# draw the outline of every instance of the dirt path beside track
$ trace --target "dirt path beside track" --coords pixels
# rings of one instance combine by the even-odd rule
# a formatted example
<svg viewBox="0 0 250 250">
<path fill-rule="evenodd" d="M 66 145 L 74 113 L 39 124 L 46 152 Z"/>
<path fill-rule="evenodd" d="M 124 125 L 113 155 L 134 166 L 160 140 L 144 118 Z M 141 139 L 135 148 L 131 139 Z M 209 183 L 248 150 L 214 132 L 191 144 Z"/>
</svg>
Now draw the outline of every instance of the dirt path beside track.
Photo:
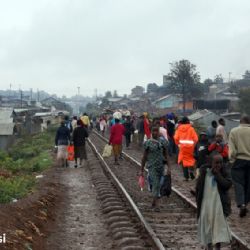
<svg viewBox="0 0 250 250">
<path fill-rule="evenodd" d="M 61 183 L 65 188 L 64 198 L 56 215 L 55 226 L 51 232 L 49 237 L 47 240 L 47 250 L 67 249 L 68 250 L 100 250 L 109 250 L 114 249 L 112 245 L 112 241 L 108 235 L 108 231 L 104 222 L 103 215 L 101 214 L 99 202 L 97 200 L 97 194 L 94 185 L 92 184 L 89 166 L 86 165 L 76 169 L 72 166 L 69 168 L 62 170 L 61 177 Z M 89 153 L 89 164 L 98 164 L 94 155 Z"/>
</svg>

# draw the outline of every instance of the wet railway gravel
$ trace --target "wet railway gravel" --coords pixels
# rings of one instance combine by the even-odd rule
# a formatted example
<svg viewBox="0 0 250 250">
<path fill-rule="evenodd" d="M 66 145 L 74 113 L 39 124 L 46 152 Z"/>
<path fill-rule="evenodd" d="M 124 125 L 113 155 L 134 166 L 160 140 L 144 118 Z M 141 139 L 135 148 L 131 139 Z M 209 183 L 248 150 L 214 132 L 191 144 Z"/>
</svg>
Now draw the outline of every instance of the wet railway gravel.
<svg viewBox="0 0 250 250">
<path fill-rule="evenodd" d="M 232 205 L 231 208 L 232 208 L 232 212 L 228 220 L 230 227 L 231 230 L 240 238 L 248 244 L 248 245 L 250 249 L 250 231 L 249 233 L 250 225 L 250 214 L 248 213 L 246 217 L 242 218 L 240 218 L 238 214 L 239 212 L 234 199 L 235 195 L 232 187 L 230 191 Z M 195 183 L 195 181 L 187 181 L 189 182 L 184 181 L 182 170 L 176 163 L 175 159 L 173 158 L 171 159 L 172 165 L 172 178 L 173 184 L 178 190 L 179 191 L 188 198 L 195 203 L 195 197 L 191 194 L 190 189 L 194 189 Z M 132 146 L 130 150 L 128 150 L 124 149 L 124 151 L 140 162 L 143 152 L 143 150 L 136 145 L 130 145 Z"/>
<path fill-rule="evenodd" d="M 137 171 L 136 173 L 135 165 L 125 159 L 120 161 L 121 165 L 117 166 L 113 164 L 113 158 L 104 158 L 110 166 L 111 165 L 112 170 L 117 176 L 139 208 L 145 218 L 154 230 L 166 249 L 202 249 L 197 240 L 196 231 L 197 224 L 195 217 L 195 210 L 181 200 L 173 193 L 170 198 L 163 198 L 160 206 L 161 212 L 154 212 L 151 207 L 152 198 L 150 194 L 147 190 L 141 191 L 137 182 Z M 91 139 L 98 149 L 101 152 L 105 144 L 102 140 L 93 134 L 92 133 Z"/>
<path fill-rule="evenodd" d="M 161 213 L 153 212 L 150 207 L 151 199 L 150 193 L 146 191 L 141 192 L 137 183 L 137 175 L 139 171 L 138 167 L 136 168 L 134 164 L 127 160 L 120 161 L 121 166 L 115 166 L 113 163 L 113 158 L 105 158 L 108 164 L 112 166 L 112 169 L 136 203 L 146 219 L 151 225 L 167 249 L 202 249 L 197 240 L 197 227 L 196 214 L 195 210 L 179 198 L 176 194 L 172 194 L 170 198 L 165 198 L 161 199 Z M 193 201 L 194 201 L 194 197 L 190 194 L 190 189 L 194 187 L 194 182 L 184 182 L 183 179 L 182 174 L 178 166 L 173 166 L 172 174 L 172 178 L 174 186 L 185 195 Z M 230 225 L 233 231 L 237 232 L 237 236 L 241 237 L 245 240 L 249 239 L 248 230 L 242 229 L 240 222 L 232 223 L 232 219 L 230 219 Z M 124 151 L 140 162 L 142 154 L 142 151 L 135 145 L 129 150 Z M 101 153 L 106 143 L 92 132 L 91 139 Z M 239 249 L 237 246 L 233 246 L 232 249 Z M 223 249 L 231 249 L 231 248 L 224 247 Z"/>
</svg>

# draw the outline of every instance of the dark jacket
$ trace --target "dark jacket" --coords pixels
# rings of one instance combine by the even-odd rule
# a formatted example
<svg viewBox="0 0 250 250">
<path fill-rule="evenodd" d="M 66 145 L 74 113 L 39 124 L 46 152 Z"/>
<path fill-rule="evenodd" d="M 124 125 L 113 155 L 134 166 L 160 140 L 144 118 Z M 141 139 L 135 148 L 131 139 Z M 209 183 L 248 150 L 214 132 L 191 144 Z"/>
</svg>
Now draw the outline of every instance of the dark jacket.
<svg viewBox="0 0 250 250">
<path fill-rule="evenodd" d="M 168 135 L 172 140 L 175 132 L 175 124 L 170 121 L 168 121 L 167 124 L 167 129 Z"/>
<path fill-rule="evenodd" d="M 202 141 L 198 142 L 195 148 L 195 154 L 196 164 L 197 168 L 199 168 L 203 165 L 207 163 L 207 158 L 209 154 L 208 147 L 208 142 L 206 141 Z"/>
<path fill-rule="evenodd" d="M 131 135 L 132 134 L 134 129 L 133 128 L 133 123 L 132 125 L 131 121 L 125 121 L 124 125 L 123 123 L 125 129 L 125 133 L 123 134 L 127 135 Z"/>
<path fill-rule="evenodd" d="M 144 120 L 140 118 L 138 122 L 137 123 L 137 129 L 139 134 L 144 134 L 145 133 L 144 130 Z"/>
<path fill-rule="evenodd" d="M 68 145 L 68 144 L 70 140 L 70 131 L 67 127 L 63 125 L 64 126 L 59 127 L 56 134 L 55 140 L 55 144 L 56 146 L 61 145 Z"/>
<path fill-rule="evenodd" d="M 217 183 L 218 190 L 220 197 L 223 209 L 224 214 L 227 218 L 231 212 L 231 203 L 228 191 L 232 185 L 232 181 L 231 176 L 230 169 L 223 165 L 223 166 L 219 174 L 214 175 L 215 179 Z M 206 164 L 200 167 L 200 175 L 197 181 L 196 186 L 196 192 L 197 212 L 198 219 L 200 215 L 204 189 L 205 179 L 207 171 L 207 167 L 208 168 L 212 167 L 208 164 Z"/>
<path fill-rule="evenodd" d="M 73 132 L 73 140 L 74 146 L 84 146 L 85 144 L 85 138 L 89 137 L 88 136 L 88 133 L 85 127 L 77 127 Z"/>
</svg>

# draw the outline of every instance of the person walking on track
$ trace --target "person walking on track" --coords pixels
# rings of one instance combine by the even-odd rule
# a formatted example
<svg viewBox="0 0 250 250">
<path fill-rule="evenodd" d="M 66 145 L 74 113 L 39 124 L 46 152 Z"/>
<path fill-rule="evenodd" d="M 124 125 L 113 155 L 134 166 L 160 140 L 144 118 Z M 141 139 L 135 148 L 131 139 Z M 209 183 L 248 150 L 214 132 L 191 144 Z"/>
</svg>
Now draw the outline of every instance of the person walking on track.
<svg viewBox="0 0 250 250">
<path fill-rule="evenodd" d="M 133 127 L 133 123 L 132 125 L 131 119 L 128 115 L 125 119 L 124 125 L 125 131 L 124 135 L 126 140 L 126 148 L 128 149 L 130 145 L 131 141 L 131 136 L 133 132 L 134 128 Z"/>
<path fill-rule="evenodd" d="M 112 144 L 113 150 L 114 155 L 115 165 L 120 165 L 118 161 L 118 159 L 121 155 L 122 151 L 122 141 L 125 130 L 124 126 L 121 124 L 119 119 L 115 119 L 115 125 L 112 126 L 111 129 L 110 135 L 109 144 Z"/>
<path fill-rule="evenodd" d="M 141 165 L 141 175 L 143 175 L 144 169 L 146 163 L 147 161 L 147 167 L 149 172 L 149 176 L 152 181 L 152 190 L 153 196 L 152 207 L 156 212 L 160 211 L 159 209 L 160 187 L 160 181 L 162 176 L 164 176 L 164 170 L 165 164 L 166 162 L 168 168 L 167 170 L 167 174 L 170 175 L 171 173 L 171 168 L 170 163 L 168 157 L 168 151 L 167 144 L 166 140 L 160 140 L 159 127 L 153 127 L 152 130 L 152 138 L 148 140 L 144 143 L 144 152 Z"/>
<path fill-rule="evenodd" d="M 216 121 L 214 120 L 210 123 L 212 124 L 208 127 L 206 132 L 207 132 L 209 143 L 210 143 L 215 139 L 217 126 L 218 126 Z"/>
<path fill-rule="evenodd" d="M 200 175 L 197 180 L 196 189 L 197 213 L 198 223 L 198 237 L 201 244 L 206 247 L 207 250 L 212 250 L 214 245 L 217 250 L 221 249 L 221 244 L 230 243 L 231 239 L 231 233 L 227 223 L 226 218 L 231 212 L 230 199 L 228 192 L 232 184 L 230 170 L 227 166 L 223 164 L 223 157 L 217 152 L 215 152 L 210 155 L 209 159 L 209 163 L 201 166 L 200 171 Z"/>
<path fill-rule="evenodd" d="M 100 119 L 100 130 L 102 134 L 103 137 L 105 135 L 105 131 L 107 126 L 107 124 L 106 120 L 104 116 L 103 115 Z"/>
<path fill-rule="evenodd" d="M 143 146 L 143 142 L 145 134 L 144 127 L 144 117 L 142 114 L 139 118 L 139 120 L 137 122 L 138 138 L 138 146 L 141 147 Z"/>
<path fill-rule="evenodd" d="M 146 136 L 146 139 L 150 139 L 151 137 L 150 126 L 150 122 L 148 117 L 148 113 L 146 112 L 144 112 L 144 132 Z"/>
<path fill-rule="evenodd" d="M 226 132 L 225 127 L 226 124 L 224 119 L 222 118 L 221 117 L 218 121 L 219 124 L 217 128 L 216 129 L 216 135 L 220 134 L 220 136 L 221 134 L 225 143 L 228 143 L 228 137 Z"/>
<path fill-rule="evenodd" d="M 77 116 L 74 116 L 71 123 L 72 127 L 72 131 L 73 130 L 77 127 Z"/>
<path fill-rule="evenodd" d="M 190 176 L 192 180 L 193 179 L 195 178 L 194 173 L 195 160 L 194 155 L 195 146 L 198 141 L 198 137 L 194 129 L 191 125 L 189 120 L 187 117 L 183 117 L 178 127 L 174 136 L 174 139 L 176 144 L 179 148 L 178 163 L 179 164 L 183 167 L 183 172 L 185 180 L 188 181 Z"/>
<path fill-rule="evenodd" d="M 90 126 L 90 121 L 88 116 L 87 113 L 84 113 L 82 117 L 81 116 L 81 120 L 82 122 L 84 127 L 88 129 Z"/>
<path fill-rule="evenodd" d="M 86 139 L 88 136 L 88 132 L 86 127 L 84 126 L 83 125 L 81 120 L 78 120 L 77 123 L 77 127 L 74 129 L 72 138 L 74 146 L 74 153 L 75 163 L 75 167 L 76 169 L 78 165 L 77 163 L 77 159 L 80 158 L 80 166 L 82 165 L 82 161 L 85 160 L 85 161 L 87 160 L 87 156 L 85 143 Z"/>
<path fill-rule="evenodd" d="M 70 131 L 68 127 L 66 126 L 65 125 L 65 121 L 62 121 L 60 126 L 57 130 L 55 138 L 55 144 L 57 148 L 57 157 L 58 165 L 60 166 L 67 167 L 68 164 L 67 159 L 67 148 L 69 144 L 70 140 Z"/>
<path fill-rule="evenodd" d="M 229 136 L 229 159 L 233 164 L 231 171 L 234 184 L 236 201 L 237 205 L 240 209 L 239 216 L 242 217 L 246 216 L 247 211 L 247 205 L 250 201 L 250 116 L 243 116 L 240 121 L 240 125 L 237 127 L 232 129 Z"/>
</svg>

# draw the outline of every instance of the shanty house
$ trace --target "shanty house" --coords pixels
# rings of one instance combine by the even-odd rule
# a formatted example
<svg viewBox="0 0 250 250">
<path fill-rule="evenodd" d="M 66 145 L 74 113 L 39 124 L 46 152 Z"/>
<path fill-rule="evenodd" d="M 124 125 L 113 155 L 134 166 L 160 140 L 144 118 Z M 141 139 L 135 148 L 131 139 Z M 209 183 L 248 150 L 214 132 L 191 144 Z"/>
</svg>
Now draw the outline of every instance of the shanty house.
<svg viewBox="0 0 250 250">
<path fill-rule="evenodd" d="M 0 111 L 0 149 L 5 150 L 10 146 L 13 144 L 15 138 L 14 133 L 15 123 L 14 125 L 13 119 L 14 113 L 12 108 L 1 108 Z"/>
</svg>

